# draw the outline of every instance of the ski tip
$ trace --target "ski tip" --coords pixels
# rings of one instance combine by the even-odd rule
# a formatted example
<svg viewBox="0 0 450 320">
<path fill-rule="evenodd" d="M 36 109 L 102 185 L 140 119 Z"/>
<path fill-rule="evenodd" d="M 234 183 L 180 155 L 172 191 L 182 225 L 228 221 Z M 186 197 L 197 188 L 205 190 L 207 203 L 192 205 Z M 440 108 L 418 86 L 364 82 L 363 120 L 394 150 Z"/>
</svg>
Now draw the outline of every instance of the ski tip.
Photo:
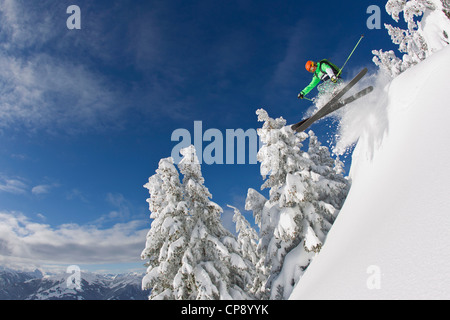
<svg viewBox="0 0 450 320">
<path fill-rule="evenodd" d="M 372 92 L 374 88 L 373 86 L 368 86 L 368 87 L 362 90 L 362 92 L 368 93 L 367 94 Z"/>
<path fill-rule="evenodd" d="M 368 68 L 366 67 L 364 68 L 360 71 L 360 73 L 354 78 L 361 78 L 368 72 Z"/>
<path fill-rule="evenodd" d="M 295 131 L 295 132 L 299 133 L 301 132 L 305 132 L 307 128 L 308 130 L 309 126 L 303 127 L 305 126 L 300 126 L 296 128 Z"/>
</svg>

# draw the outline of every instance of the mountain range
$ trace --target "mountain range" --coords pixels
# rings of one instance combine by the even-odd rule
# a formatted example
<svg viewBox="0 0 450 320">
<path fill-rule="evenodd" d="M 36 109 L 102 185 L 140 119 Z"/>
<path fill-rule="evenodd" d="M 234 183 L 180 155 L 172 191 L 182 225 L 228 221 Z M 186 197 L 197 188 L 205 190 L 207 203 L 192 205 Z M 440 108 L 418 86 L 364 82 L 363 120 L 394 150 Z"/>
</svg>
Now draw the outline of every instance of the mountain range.
<svg viewBox="0 0 450 320">
<path fill-rule="evenodd" d="M 0 267 L 0 300 L 148 300 L 149 291 L 141 290 L 142 274 L 131 273 L 115 275 L 105 274 L 99 274 L 87 272 L 80 272 L 80 277 L 77 286 L 68 284 L 68 279 L 73 275 L 68 273 L 45 274 L 38 270 L 32 272 L 15 270 L 3 267 Z"/>
</svg>

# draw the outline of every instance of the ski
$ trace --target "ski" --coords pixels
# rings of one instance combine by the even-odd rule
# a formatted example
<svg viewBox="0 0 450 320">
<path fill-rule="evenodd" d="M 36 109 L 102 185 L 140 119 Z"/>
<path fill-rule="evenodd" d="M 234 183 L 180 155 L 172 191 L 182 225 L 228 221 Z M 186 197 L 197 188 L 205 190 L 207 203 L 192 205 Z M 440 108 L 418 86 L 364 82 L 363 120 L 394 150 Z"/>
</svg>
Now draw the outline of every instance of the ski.
<svg viewBox="0 0 450 320">
<path fill-rule="evenodd" d="M 370 86 L 349 97 L 339 102 L 332 106 L 331 105 L 329 109 L 322 117 L 322 118 L 335 111 L 356 100 L 368 94 L 373 91 L 373 88 L 374 87 Z"/>
<path fill-rule="evenodd" d="M 346 93 L 367 73 L 368 69 L 364 68 L 341 90 L 327 103 L 318 111 L 314 115 L 309 118 L 303 120 L 291 126 L 292 130 L 299 132 L 303 131 L 316 121 L 322 118 L 326 115 L 330 113 L 330 108 L 333 108 L 336 103 L 339 103 L 339 99 Z"/>
<path fill-rule="evenodd" d="M 311 124 L 314 122 L 319 120 L 333 112 L 358 99 L 368 94 L 373 91 L 373 88 L 374 87 L 370 86 L 349 97 L 343 100 L 338 102 L 331 106 L 329 106 L 328 110 L 315 120 L 315 121 L 311 122 Z M 308 118 L 303 120 L 296 124 L 296 128 L 294 130 L 298 132 L 304 131 L 306 129 L 311 125 L 304 125 L 306 121 L 307 121 L 312 118 Z"/>
</svg>

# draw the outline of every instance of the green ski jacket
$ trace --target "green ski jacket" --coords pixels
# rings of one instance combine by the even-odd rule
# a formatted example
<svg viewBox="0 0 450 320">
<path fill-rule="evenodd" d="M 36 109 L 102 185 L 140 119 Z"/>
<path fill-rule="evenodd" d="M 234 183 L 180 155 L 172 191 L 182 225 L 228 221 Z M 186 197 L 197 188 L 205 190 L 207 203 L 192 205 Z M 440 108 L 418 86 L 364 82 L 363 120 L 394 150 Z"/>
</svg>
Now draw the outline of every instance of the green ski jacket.
<svg viewBox="0 0 450 320">
<path fill-rule="evenodd" d="M 304 95 L 306 95 L 320 83 L 320 81 L 337 74 L 339 69 L 334 65 L 325 59 L 318 62 L 316 71 L 314 73 L 313 78 L 309 85 L 300 92 Z"/>
</svg>

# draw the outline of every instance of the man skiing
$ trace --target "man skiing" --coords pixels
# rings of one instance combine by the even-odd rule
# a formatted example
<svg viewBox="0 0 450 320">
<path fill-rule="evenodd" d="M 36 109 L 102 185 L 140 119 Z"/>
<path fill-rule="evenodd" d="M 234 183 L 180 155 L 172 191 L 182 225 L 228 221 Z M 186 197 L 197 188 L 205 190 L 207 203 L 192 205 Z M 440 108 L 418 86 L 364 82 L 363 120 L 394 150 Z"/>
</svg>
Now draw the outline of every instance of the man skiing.
<svg viewBox="0 0 450 320">
<path fill-rule="evenodd" d="M 313 73 L 313 78 L 309 85 L 302 90 L 298 95 L 298 98 L 302 99 L 313 89 L 322 81 L 325 82 L 329 80 L 334 84 L 342 81 L 340 78 L 340 70 L 337 66 L 330 62 L 326 58 L 318 62 L 311 61 L 307 61 L 305 67 L 307 71 Z M 321 91 L 319 87 L 319 92 L 329 91 L 324 87 Z"/>
<path fill-rule="evenodd" d="M 373 87 L 370 86 L 347 98 L 341 99 L 348 91 L 357 84 L 367 72 L 367 67 L 362 70 L 349 82 L 343 86 L 343 80 L 339 77 L 342 71 L 359 44 L 365 35 L 362 35 L 345 62 L 341 69 L 326 59 L 321 60 L 317 63 L 313 61 L 307 61 L 305 67 L 307 71 L 314 74 L 311 83 L 298 94 L 298 98 L 303 98 L 322 81 L 325 81 L 318 88 L 319 92 L 324 98 L 328 98 L 326 93 L 330 92 L 334 94 L 327 99 L 322 99 L 327 101 L 319 107 L 318 111 L 311 116 L 295 124 L 291 125 L 291 129 L 297 132 L 304 131 L 315 122 L 325 117 L 331 113 L 368 94 L 373 91 Z"/>
</svg>

